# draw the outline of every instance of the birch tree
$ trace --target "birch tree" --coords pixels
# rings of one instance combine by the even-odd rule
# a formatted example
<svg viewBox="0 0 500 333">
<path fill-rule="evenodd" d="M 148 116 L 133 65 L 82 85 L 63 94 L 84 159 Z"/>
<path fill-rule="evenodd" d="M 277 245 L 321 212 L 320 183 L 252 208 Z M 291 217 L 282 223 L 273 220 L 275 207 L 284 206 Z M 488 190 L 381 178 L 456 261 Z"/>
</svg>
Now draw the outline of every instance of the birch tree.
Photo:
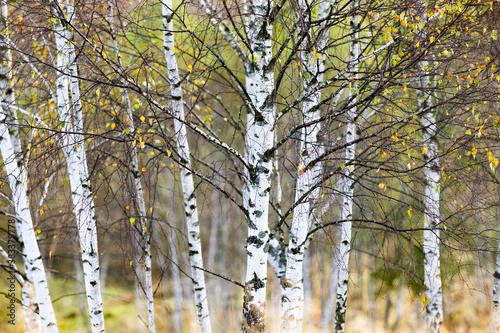
<svg viewBox="0 0 500 333">
<path fill-rule="evenodd" d="M 327 16 L 331 11 L 332 5 L 329 0 L 319 2 L 318 16 L 317 20 L 325 23 L 320 27 L 321 33 L 317 36 L 314 45 L 310 41 L 313 37 L 311 22 L 304 22 L 299 31 L 299 35 L 306 34 L 301 47 L 301 60 L 304 73 L 304 88 L 307 98 L 303 101 L 302 110 L 304 128 L 301 132 L 301 144 L 299 153 L 300 159 L 297 172 L 298 176 L 295 188 L 295 201 L 299 203 L 294 209 L 287 254 L 285 288 L 285 293 L 282 297 L 283 301 L 283 331 L 302 332 L 302 321 L 304 309 L 303 270 L 303 265 L 306 248 L 306 241 L 309 228 L 312 207 L 319 197 L 319 187 L 315 186 L 321 177 L 321 163 L 316 163 L 314 167 L 302 170 L 322 154 L 321 144 L 318 139 L 321 128 L 320 116 L 321 112 L 321 91 L 318 86 L 323 80 L 325 66 L 326 52 L 325 47 L 330 31 Z M 311 6 L 305 1 L 300 1 L 298 15 L 310 14 Z M 305 199 L 301 198 L 306 195 Z"/>
<path fill-rule="evenodd" d="M 245 88 L 248 95 L 245 143 L 245 184 L 243 192 L 243 204 L 246 210 L 248 227 L 247 242 L 247 267 L 245 281 L 245 293 L 243 307 L 243 325 L 242 332 L 263 332 L 267 284 L 267 255 L 265 246 L 268 242 L 269 234 L 269 198 L 271 187 L 272 163 L 272 157 L 267 157 L 266 152 L 273 147 L 274 135 L 275 109 L 273 103 L 274 73 L 270 62 L 272 58 L 272 42 L 273 26 L 270 15 L 273 9 L 271 1 L 264 2 L 256 0 L 252 0 L 249 4 L 249 18 L 250 26 L 248 27 L 249 57 L 252 61 L 247 63 L 245 70 Z"/>
<path fill-rule="evenodd" d="M 173 9 L 171 0 L 167 0 L 162 3 L 164 55 L 167 63 L 168 77 L 171 88 L 172 107 L 172 111 L 175 116 L 174 125 L 176 136 L 177 151 L 180 157 L 182 164 L 180 174 L 184 204 L 185 220 L 187 228 L 188 234 L 189 256 L 197 316 L 201 332 L 211 332 L 211 325 L 208 307 L 206 287 L 204 272 L 199 268 L 204 268 L 203 263 L 199 223 L 196 197 L 194 190 L 193 178 L 190 161 L 191 159 L 186 127 L 184 123 L 185 116 L 183 103 L 182 82 L 179 74 L 176 57 L 174 53 L 175 44 L 174 39 L 173 17 L 175 13 Z"/>
<path fill-rule="evenodd" d="M 8 18 L 8 9 L 6 1 L 1 1 L 0 32 L 0 58 L 4 59 L 0 66 L 0 114 L 2 118 L 0 126 L 0 152 L 3 157 L 4 163 L 10 183 L 15 211 L 19 221 L 16 225 L 16 230 L 21 241 L 26 279 L 22 285 L 22 304 L 26 330 L 30 332 L 41 332 L 42 328 L 47 332 L 58 332 L 57 324 L 50 296 L 46 274 L 40 251 L 35 237 L 33 223 L 30 212 L 26 182 L 27 176 L 21 158 L 21 143 L 17 118 L 12 110 L 14 101 L 14 92 L 11 85 L 13 67 L 12 60 L 12 55 L 6 39 L 9 30 L 7 22 Z"/>
<path fill-rule="evenodd" d="M 342 195 L 340 211 L 341 211 L 340 218 L 342 222 L 340 234 L 339 253 L 339 263 L 337 283 L 337 296 L 334 326 L 335 332 L 344 332 L 345 324 L 345 318 L 349 277 L 349 256 L 351 248 L 351 233 L 353 213 L 353 206 L 354 180 L 352 174 L 354 170 L 354 162 L 357 136 L 356 121 L 358 111 L 356 106 L 357 102 L 356 94 L 358 74 L 358 66 L 354 64 L 350 81 L 349 101 L 347 115 L 347 123 L 345 135 L 346 143 L 350 146 L 346 147 L 344 162 L 344 174 L 342 177 Z M 351 61 L 359 58 L 359 44 L 358 46 L 360 21 L 356 13 L 358 2 L 354 1 L 351 6 L 354 12 L 350 22 L 350 31 L 352 38 L 349 44 L 349 50 Z"/>
<path fill-rule="evenodd" d="M 4 165 L 9 179 L 14 204 L 14 208 L 19 219 L 18 235 L 23 244 L 23 257 L 28 278 L 30 278 L 34 286 L 36 295 L 40 317 L 45 332 L 58 332 L 57 323 L 51 301 L 45 269 L 35 235 L 30 209 L 27 192 L 27 176 L 15 153 L 5 118 L 0 123 L 0 151 L 4 161 Z M 28 315 L 26 325 L 27 329 L 36 329 L 36 319 L 32 315 Z M 23 285 L 23 305 L 29 305 L 24 303 L 32 298 L 33 294 L 28 292 L 26 288 L 31 288 L 28 284 L 25 288 Z M 4 110 L 2 104 L 0 104 L 0 114 L 4 117 Z M 31 306 L 25 311 L 28 313 L 34 310 Z"/>
<path fill-rule="evenodd" d="M 428 301 L 425 304 L 426 332 L 439 332 L 443 318 L 442 291 L 440 265 L 440 242 L 439 237 L 440 211 L 440 171 L 438 147 L 439 143 L 437 137 L 438 130 L 433 110 L 428 108 L 432 102 L 432 97 L 427 90 L 431 83 L 427 70 L 431 64 L 425 58 L 419 63 L 418 76 L 418 89 L 417 94 L 419 110 L 430 110 L 422 114 L 421 120 L 423 145 L 423 150 L 425 158 L 424 172 L 424 240 L 423 247 L 426 297 Z M 420 1 L 415 4 L 415 14 L 426 22 L 428 16 L 425 2 Z M 425 43 L 429 39 L 424 29 L 418 35 L 420 43 Z"/>
<path fill-rule="evenodd" d="M 85 149 L 83 117 L 79 83 L 77 62 L 71 22 L 66 21 L 66 14 L 70 21 L 74 19 L 75 8 L 73 2 L 68 2 L 65 6 L 60 2 L 52 4 L 55 18 L 54 31 L 57 52 L 56 61 L 56 68 L 57 108 L 59 119 L 63 125 L 62 136 L 62 145 L 67 164 L 73 203 L 79 236 L 82 262 L 90 320 L 93 333 L 104 332 L 104 320 L 99 272 L 99 258 L 94 200 L 91 190 Z M 71 91 L 71 102 L 69 93 Z"/>
</svg>

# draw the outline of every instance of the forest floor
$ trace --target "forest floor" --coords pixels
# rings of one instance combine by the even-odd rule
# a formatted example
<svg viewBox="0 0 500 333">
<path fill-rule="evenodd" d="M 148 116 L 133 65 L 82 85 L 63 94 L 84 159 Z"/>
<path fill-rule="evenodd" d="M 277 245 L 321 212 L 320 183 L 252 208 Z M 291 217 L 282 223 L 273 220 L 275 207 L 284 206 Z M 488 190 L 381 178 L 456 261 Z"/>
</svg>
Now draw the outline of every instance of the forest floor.
<svg viewBox="0 0 500 333">
<path fill-rule="evenodd" d="M 370 301 L 365 297 L 360 297 L 361 287 L 356 285 L 349 301 L 346 332 L 372 332 L 376 333 L 389 332 L 423 332 L 424 313 L 418 300 L 412 300 L 410 293 L 404 289 L 400 294 L 396 289 L 389 294 L 390 302 L 382 292 L 374 296 L 375 300 Z M 489 308 L 490 298 L 484 293 L 477 291 L 471 291 L 470 285 L 465 283 L 454 283 L 452 290 L 446 291 L 444 296 L 445 318 L 442 332 L 470 333 L 479 332 L 487 332 L 489 323 Z M 120 287 L 107 283 L 104 295 L 106 330 L 111 333 L 136 332 L 139 321 L 136 313 L 133 288 L 124 286 Z M 86 332 L 80 311 L 78 289 L 73 279 L 52 278 L 50 285 L 60 332 L 82 333 Z M 174 303 L 171 298 L 164 300 L 161 294 L 157 294 L 155 314 L 158 332 L 174 332 L 172 328 Z M 16 326 L 10 325 L 6 313 L 7 300 L 3 294 L 0 297 L 0 332 L 11 333 L 25 332 L 20 306 L 16 309 Z M 227 319 L 228 332 L 238 332 L 241 315 L 238 295 L 233 295 Z M 303 332 L 324 332 L 319 326 L 321 312 L 319 303 L 308 306 L 311 326 L 306 324 Z M 184 308 L 183 333 L 198 331 L 190 299 Z M 278 309 L 269 302 L 267 332 L 279 332 L 279 318 Z M 6 291 L 6 274 L 2 271 L 0 283 L 0 292 Z M 401 304 L 400 320 L 397 324 L 398 312 L 397 308 L 398 294 Z M 19 298 L 21 292 L 19 286 L 16 293 Z M 221 320 L 213 321 L 220 324 Z"/>
</svg>

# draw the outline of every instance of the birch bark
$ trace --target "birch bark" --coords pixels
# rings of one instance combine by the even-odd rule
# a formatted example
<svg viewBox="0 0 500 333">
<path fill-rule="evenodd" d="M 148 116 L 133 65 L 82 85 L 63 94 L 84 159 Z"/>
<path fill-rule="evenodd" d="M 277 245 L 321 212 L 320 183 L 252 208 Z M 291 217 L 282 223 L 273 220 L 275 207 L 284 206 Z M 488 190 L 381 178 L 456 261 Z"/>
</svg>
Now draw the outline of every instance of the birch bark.
<svg viewBox="0 0 500 333">
<path fill-rule="evenodd" d="M 500 333 L 500 241 L 498 245 L 498 250 L 496 256 L 496 263 L 494 275 L 494 281 L 492 293 L 492 302 L 490 324 L 490 333 Z M 497 210 L 497 221 L 500 220 L 500 206 Z M 500 169 L 497 169 L 496 173 L 498 178 Z M 500 197 L 500 187 L 497 192 Z M 500 224 L 498 229 L 500 231 Z"/>
<path fill-rule="evenodd" d="M 500 250 L 500 244 L 499 242 L 498 250 L 496 258 L 496 265 L 494 275 L 494 282 L 492 296 L 492 303 L 490 325 L 490 333 L 496 333 L 500 332 L 500 254 L 499 256 Z"/>
<path fill-rule="evenodd" d="M 189 255 L 197 316 L 201 332 L 211 332 L 211 326 L 207 298 L 205 279 L 203 271 L 195 267 L 203 268 L 202 250 L 201 246 L 199 222 L 196 197 L 194 191 L 193 175 L 190 171 L 191 167 L 190 150 L 187 138 L 187 131 L 184 122 L 185 116 L 184 112 L 182 90 L 180 77 L 178 71 L 177 61 L 174 52 L 174 36 L 172 0 L 167 0 L 162 2 L 164 52 L 167 64 L 168 76 L 171 85 L 172 109 L 176 117 L 174 121 L 174 125 L 176 136 L 177 151 L 182 165 L 180 172 L 188 237 Z"/>
<path fill-rule="evenodd" d="M 25 185 L 26 175 L 21 160 L 21 148 L 17 118 L 11 110 L 14 100 L 13 90 L 11 86 L 12 74 L 12 55 L 5 39 L 8 32 L 8 26 L 7 22 L 8 12 L 7 1 L 1 1 L 0 30 L 0 59 L 4 59 L 0 64 L 0 114 L 3 118 L 0 127 L 1 136 L 5 136 L 0 144 L 1 152 L 11 185 L 15 211 L 21 222 L 16 224 L 16 230 L 22 243 L 24 269 L 27 280 L 22 284 L 22 302 L 26 331 L 31 332 L 42 332 L 42 325 L 48 332 L 58 332 L 57 324 L 49 292 L 45 270 L 33 228 L 33 222 L 30 215 L 26 184 Z"/>
<path fill-rule="evenodd" d="M 52 305 L 44 266 L 39 248 L 37 243 L 29 206 L 26 181 L 27 177 L 26 173 L 22 168 L 17 159 L 4 117 L 0 122 L 0 152 L 3 158 L 11 189 L 14 204 L 14 208 L 19 219 L 19 226 L 17 230 L 21 231 L 19 237 L 23 243 L 23 257 L 27 274 L 33 283 L 36 294 L 36 300 L 38 304 L 40 318 L 45 332 L 58 332 L 57 323 Z M 26 300 L 26 296 L 30 301 L 33 297 L 33 293 L 23 287 L 23 292 L 29 293 L 29 295 L 23 295 Z M 32 326 L 36 327 L 36 323 L 32 323 L 31 320 L 26 322 L 27 328 Z M 0 114 L 3 115 L 5 111 L 0 103 Z M 28 306 L 31 304 L 22 304 Z M 30 288 L 29 284 L 26 288 Z"/>
<path fill-rule="evenodd" d="M 72 32 L 69 25 L 62 25 L 67 21 L 63 16 L 62 8 L 66 8 L 67 16 L 71 21 L 74 17 L 74 2 L 67 2 L 65 7 L 60 1 L 52 6 L 56 17 L 54 32 L 57 52 L 56 61 L 57 72 L 56 77 L 57 99 L 57 108 L 60 121 L 63 125 L 62 133 L 62 146 L 66 158 L 73 203 L 79 236 L 87 300 L 91 325 L 93 333 L 104 332 L 104 320 L 99 272 L 99 259 L 94 201 L 90 186 L 86 155 L 84 146 L 83 129 L 83 120 L 80 96 L 77 64 L 75 51 L 72 39 Z M 71 93 L 71 104 L 69 97 L 69 89 Z"/>
<path fill-rule="evenodd" d="M 323 37 L 319 35 L 316 46 L 309 44 L 310 38 L 305 38 L 301 46 L 301 57 L 304 74 L 304 85 L 305 95 L 309 97 L 304 100 L 302 106 L 303 124 L 312 124 L 304 128 L 301 134 L 301 145 L 299 153 L 300 158 L 299 162 L 295 192 L 295 202 L 299 201 L 305 193 L 311 190 L 321 175 L 321 164 L 317 163 L 314 168 L 305 168 L 321 154 L 321 150 L 318 140 L 318 136 L 321 129 L 320 118 L 321 91 L 317 85 L 323 82 L 324 62 L 327 57 L 317 56 L 323 53 L 329 30 L 327 29 Z M 286 261 L 286 274 L 282 299 L 282 332 L 302 332 L 302 324 L 304 310 L 303 267 L 306 239 L 310 221 L 309 216 L 315 201 L 319 196 L 319 187 L 315 187 L 307 197 L 294 208 Z M 330 8 L 330 0 L 320 2 L 319 7 L 318 21 L 325 20 Z M 300 8 L 299 15 L 304 15 L 310 9 L 305 0 L 299 1 Z M 299 29 L 299 34 L 312 34 L 306 26 Z M 316 47 L 321 53 L 317 53 Z"/>
<path fill-rule="evenodd" d="M 425 303 L 426 332 L 439 332 L 443 317 L 443 310 L 442 287 L 440 268 L 439 230 L 438 228 L 440 221 L 440 169 L 438 153 L 437 125 L 436 120 L 432 111 L 428 111 L 422 115 L 420 122 L 423 130 L 423 147 L 425 162 L 423 171 L 424 177 L 424 242 L 423 246 L 424 258 L 424 270 L 426 297 L 429 301 Z M 428 61 L 424 59 L 418 65 L 417 83 L 419 88 L 417 92 L 418 104 L 419 110 L 427 109 L 431 103 L 429 95 L 423 93 L 430 85 L 429 73 L 426 71 L 430 65 Z M 422 18 L 427 22 L 427 13 L 426 2 L 422 0 L 417 2 L 415 9 L 416 15 Z M 422 44 L 428 40 L 427 34 L 425 30 L 420 30 L 418 37 Z"/>
<path fill-rule="evenodd" d="M 268 242 L 269 236 L 269 199 L 271 187 L 272 167 L 272 156 L 266 156 L 265 152 L 273 147 L 274 135 L 275 110 L 272 98 L 272 93 L 274 86 L 273 66 L 269 63 L 272 57 L 272 40 L 273 26 L 269 18 L 273 5 L 273 1 L 250 0 L 249 5 L 249 18 L 250 24 L 248 34 L 250 48 L 248 61 L 246 67 L 246 91 L 250 99 L 247 103 L 247 119 L 245 141 L 245 159 L 248 165 L 245 171 L 245 184 L 243 192 L 243 203 L 247 213 L 248 232 L 247 237 L 247 261 L 243 309 L 243 317 L 242 332 L 265 332 L 264 322 L 267 284 L 267 252 L 265 246 Z"/>
<path fill-rule="evenodd" d="M 356 97 L 358 73 L 358 67 L 357 63 L 351 68 L 349 99 L 350 97 L 350 106 L 347 112 L 347 125 L 345 135 L 346 143 L 350 143 L 346 148 L 344 159 L 344 175 L 340 178 L 343 188 L 342 202 L 340 208 L 341 214 L 340 218 L 343 222 L 341 226 L 340 237 L 340 243 L 338 247 L 338 254 L 339 262 L 337 284 L 337 294 L 336 309 L 334 321 L 334 332 L 344 332 L 349 274 L 349 256 L 351 248 L 351 235 L 353 207 L 353 202 L 354 182 L 352 176 L 354 169 L 354 164 L 348 165 L 355 159 L 355 154 L 357 135 L 355 119 L 357 114 L 357 97 Z M 356 62 L 359 57 L 359 36 L 360 24 L 358 14 L 354 12 L 351 18 L 350 27 L 351 40 L 349 45 L 351 61 Z M 351 8 L 355 11 L 359 2 L 354 1 Z"/>
</svg>

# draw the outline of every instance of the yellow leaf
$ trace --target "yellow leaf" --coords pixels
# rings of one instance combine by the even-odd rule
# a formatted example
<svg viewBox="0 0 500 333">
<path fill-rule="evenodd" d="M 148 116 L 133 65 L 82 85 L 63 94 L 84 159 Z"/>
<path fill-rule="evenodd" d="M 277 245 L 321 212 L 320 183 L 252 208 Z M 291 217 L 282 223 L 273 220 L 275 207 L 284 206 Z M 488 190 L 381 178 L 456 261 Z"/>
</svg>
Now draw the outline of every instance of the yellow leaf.
<svg viewBox="0 0 500 333">
<path fill-rule="evenodd" d="M 129 220 L 132 225 L 135 221 L 135 218 L 131 217 L 130 216 Z"/>
<path fill-rule="evenodd" d="M 111 125 L 111 129 L 114 129 L 116 125 L 117 124 L 113 123 Z"/>
<path fill-rule="evenodd" d="M 378 185 L 380 189 L 384 189 L 386 185 L 383 183 L 381 183 Z"/>
<path fill-rule="evenodd" d="M 44 210 L 42 208 L 39 213 L 41 214 L 39 215 L 43 215 L 44 214 Z"/>
<path fill-rule="evenodd" d="M 305 173 L 303 169 L 303 165 L 299 165 L 298 168 L 298 172 L 299 176 L 303 175 Z"/>
<path fill-rule="evenodd" d="M 146 166 L 145 168 L 144 166 L 141 170 L 143 171 L 141 172 L 146 172 L 147 170 Z"/>
<path fill-rule="evenodd" d="M 450 53 L 449 52 L 448 50 L 444 50 L 443 53 L 444 56 L 446 56 Z"/>
<path fill-rule="evenodd" d="M 382 158 L 385 158 L 387 154 L 384 150 L 381 154 Z"/>
</svg>

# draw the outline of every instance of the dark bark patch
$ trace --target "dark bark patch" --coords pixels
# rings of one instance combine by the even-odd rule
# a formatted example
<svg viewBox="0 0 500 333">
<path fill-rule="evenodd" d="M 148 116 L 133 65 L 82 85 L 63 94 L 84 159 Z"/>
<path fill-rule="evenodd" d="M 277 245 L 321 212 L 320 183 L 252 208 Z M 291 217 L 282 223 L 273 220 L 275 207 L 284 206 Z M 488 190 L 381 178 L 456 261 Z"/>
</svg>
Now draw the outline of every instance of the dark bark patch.
<svg viewBox="0 0 500 333">
<path fill-rule="evenodd" d="M 254 244 L 256 248 L 260 248 L 264 243 L 259 237 L 255 236 L 251 236 L 247 238 L 247 244 Z"/>
</svg>

